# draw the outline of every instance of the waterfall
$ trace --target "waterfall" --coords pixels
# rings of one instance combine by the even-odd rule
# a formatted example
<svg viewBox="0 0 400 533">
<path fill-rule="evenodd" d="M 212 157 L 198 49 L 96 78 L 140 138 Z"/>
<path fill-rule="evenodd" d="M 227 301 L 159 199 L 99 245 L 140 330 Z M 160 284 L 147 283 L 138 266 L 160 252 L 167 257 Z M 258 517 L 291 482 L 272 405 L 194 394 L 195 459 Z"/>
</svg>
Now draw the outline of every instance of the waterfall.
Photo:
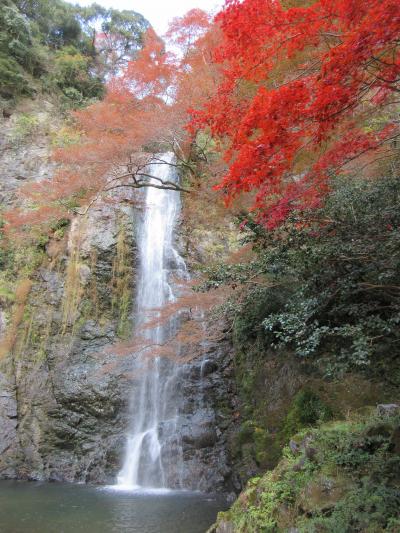
<svg viewBox="0 0 400 533">
<path fill-rule="evenodd" d="M 180 194 L 176 191 L 147 187 L 145 191 L 145 206 L 142 220 L 138 226 L 138 236 L 139 272 L 137 284 L 135 333 L 146 339 L 148 346 L 135 354 L 134 369 L 136 383 L 132 393 L 130 415 L 131 422 L 127 437 L 125 459 L 117 480 L 119 488 L 181 488 L 182 448 L 175 431 L 178 420 L 179 364 L 165 357 L 153 355 L 151 345 L 155 350 L 172 336 L 177 327 L 177 319 L 170 318 L 166 323 L 150 329 L 144 327 L 149 320 L 149 310 L 159 308 L 175 299 L 174 291 L 170 280 L 172 273 L 185 278 L 186 270 L 185 263 L 174 247 L 174 229 L 180 210 Z M 156 178 L 173 182 L 177 182 L 177 173 L 172 165 L 173 153 L 160 154 L 148 168 L 154 184 L 161 183 Z"/>
</svg>

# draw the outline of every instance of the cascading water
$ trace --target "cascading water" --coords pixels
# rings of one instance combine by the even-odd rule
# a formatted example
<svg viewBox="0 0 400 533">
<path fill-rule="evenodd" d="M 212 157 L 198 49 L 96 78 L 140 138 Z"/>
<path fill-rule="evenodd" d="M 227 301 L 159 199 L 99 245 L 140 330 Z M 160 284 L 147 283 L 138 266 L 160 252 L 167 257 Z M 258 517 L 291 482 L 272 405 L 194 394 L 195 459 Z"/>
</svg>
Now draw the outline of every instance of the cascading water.
<svg viewBox="0 0 400 533">
<path fill-rule="evenodd" d="M 160 308 L 168 302 L 174 301 L 175 297 L 169 278 L 173 272 L 179 276 L 185 277 L 186 271 L 185 263 L 173 246 L 174 229 L 180 209 L 180 195 L 177 191 L 147 187 L 145 194 L 145 206 L 143 219 L 138 229 L 138 250 L 140 263 L 137 290 L 136 311 L 137 315 L 136 334 L 145 339 L 148 346 L 135 355 L 134 369 L 137 380 L 131 400 L 131 425 L 127 437 L 126 453 L 123 466 L 118 476 L 118 484 L 120 488 L 181 488 L 182 448 L 176 436 L 176 427 L 178 419 L 178 382 L 180 370 L 179 364 L 165 357 L 152 355 L 152 345 L 156 350 L 177 330 L 176 318 L 168 320 L 167 323 L 150 329 L 145 327 L 151 309 Z M 173 160 L 173 153 L 160 154 L 148 169 L 153 184 L 160 184 L 159 180 L 176 182 L 177 178 L 175 169 L 171 164 Z"/>
</svg>

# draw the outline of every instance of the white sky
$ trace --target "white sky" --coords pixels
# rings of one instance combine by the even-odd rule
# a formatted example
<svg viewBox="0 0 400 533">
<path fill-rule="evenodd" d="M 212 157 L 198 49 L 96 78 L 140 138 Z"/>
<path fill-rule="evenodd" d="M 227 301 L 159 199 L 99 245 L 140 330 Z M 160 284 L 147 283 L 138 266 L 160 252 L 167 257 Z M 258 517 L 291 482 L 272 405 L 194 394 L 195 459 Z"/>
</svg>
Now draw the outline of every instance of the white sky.
<svg viewBox="0 0 400 533">
<path fill-rule="evenodd" d="M 122 10 L 133 10 L 143 15 L 152 25 L 159 35 L 163 35 L 167 30 L 169 21 L 176 16 L 181 16 L 191 9 L 198 8 L 208 12 L 214 12 L 221 8 L 225 0 L 69 0 L 73 3 L 77 3 L 83 6 L 91 5 L 93 1 L 104 6 Z"/>
</svg>

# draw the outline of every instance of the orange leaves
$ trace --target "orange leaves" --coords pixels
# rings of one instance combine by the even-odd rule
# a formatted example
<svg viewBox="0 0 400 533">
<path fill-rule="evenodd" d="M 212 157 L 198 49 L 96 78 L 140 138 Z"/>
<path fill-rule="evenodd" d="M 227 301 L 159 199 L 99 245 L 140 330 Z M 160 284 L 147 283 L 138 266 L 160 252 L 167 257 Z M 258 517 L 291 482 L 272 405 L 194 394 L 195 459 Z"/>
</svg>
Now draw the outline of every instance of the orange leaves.
<svg viewBox="0 0 400 533">
<path fill-rule="evenodd" d="M 20 226 L 26 228 L 30 224 L 40 224 L 55 217 L 70 217 L 85 211 L 85 207 L 105 198 L 110 201 L 110 192 L 117 188 L 122 196 L 135 203 L 131 190 L 146 186 L 146 166 L 154 151 L 174 150 L 183 161 L 191 149 L 191 138 L 184 126 L 189 119 L 188 108 L 200 107 L 214 92 L 219 68 L 212 62 L 212 51 L 219 40 L 218 27 L 212 26 L 209 15 L 196 8 L 183 17 L 174 19 L 167 36 L 171 50 L 167 48 L 166 44 L 151 28 L 145 35 L 143 48 L 134 55 L 134 60 L 129 61 L 125 70 L 117 69 L 117 75 L 109 80 L 105 97 L 84 109 L 73 112 L 72 116 L 77 133 L 72 140 L 54 151 L 53 160 L 59 165 L 52 179 L 28 184 L 22 188 L 25 209 L 8 215 L 8 228 Z M 98 38 L 103 41 L 107 36 L 103 35 Z M 109 39 L 108 44 L 112 45 L 113 39 Z M 113 201 L 120 196 L 115 194 Z"/>
<path fill-rule="evenodd" d="M 13 234 L 13 238 L 22 236 L 24 230 L 31 233 L 32 226 L 39 226 L 44 223 L 48 225 L 49 221 L 54 221 L 63 217 L 65 214 L 64 210 L 60 207 L 54 206 L 43 206 L 42 208 L 29 210 L 15 209 L 6 213 L 4 217 L 6 224 L 3 230 L 6 234 L 17 231 L 17 235 Z"/>
<path fill-rule="evenodd" d="M 142 187 L 146 180 L 146 164 L 151 157 L 151 151 L 179 148 L 180 157 L 185 157 L 185 151 L 189 145 L 189 137 L 183 128 L 188 119 L 187 108 L 201 105 L 211 95 L 214 84 L 214 71 L 211 62 L 211 51 L 215 44 L 215 37 L 211 34 L 209 17 L 200 10 L 192 10 L 184 17 L 174 20 L 168 36 L 175 48 L 171 51 L 167 51 L 165 44 L 150 28 L 145 36 L 143 49 L 138 52 L 134 60 L 129 62 L 124 72 L 109 81 L 105 98 L 86 108 L 73 113 L 76 128 L 79 133 L 76 141 L 54 151 L 54 160 L 60 165 L 52 180 L 28 185 L 24 192 L 30 202 L 31 212 L 18 218 L 24 225 L 29 220 L 39 220 L 42 216 L 50 215 L 51 209 L 65 211 L 70 215 L 81 206 L 92 203 L 114 189 L 135 188 Z M 178 52 L 176 46 L 182 47 Z"/>
<path fill-rule="evenodd" d="M 140 98 L 151 96 L 154 98 L 166 98 L 168 89 L 172 82 L 173 74 L 172 59 L 169 53 L 166 52 L 164 43 L 151 28 L 146 32 L 145 39 L 145 44 L 135 60 L 129 63 L 124 75 L 125 84 L 134 95 Z"/>
<path fill-rule="evenodd" d="M 197 41 L 209 30 L 211 21 L 210 16 L 202 10 L 197 8 L 189 11 L 182 17 L 175 17 L 170 24 L 166 37 L 174 44 L 183 48 L 184 51 L 191 47 Z"/>
</svg>

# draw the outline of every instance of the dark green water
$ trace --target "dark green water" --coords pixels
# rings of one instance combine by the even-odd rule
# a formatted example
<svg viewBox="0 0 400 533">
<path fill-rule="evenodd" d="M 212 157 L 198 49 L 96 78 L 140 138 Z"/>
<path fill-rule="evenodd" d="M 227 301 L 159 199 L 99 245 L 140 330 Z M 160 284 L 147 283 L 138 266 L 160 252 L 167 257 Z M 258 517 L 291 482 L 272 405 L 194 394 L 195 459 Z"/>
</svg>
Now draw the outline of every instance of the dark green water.
<svg viewBox="0 0 400 533">
<path fill-rule="evenodd" d="M 11 481 L 1 481 L 0 486 L 0 533 L 115 533 L 119 532 L 140 533 L 204 533 L 215 520 L 217 512 L 226 508 L 224 500 L 208 495 L 187 492 L 169 492 L 164 494 L 156 493 L 120 492 L 91 486 L 67 484 L 30 483 Z"/>
</svg>

